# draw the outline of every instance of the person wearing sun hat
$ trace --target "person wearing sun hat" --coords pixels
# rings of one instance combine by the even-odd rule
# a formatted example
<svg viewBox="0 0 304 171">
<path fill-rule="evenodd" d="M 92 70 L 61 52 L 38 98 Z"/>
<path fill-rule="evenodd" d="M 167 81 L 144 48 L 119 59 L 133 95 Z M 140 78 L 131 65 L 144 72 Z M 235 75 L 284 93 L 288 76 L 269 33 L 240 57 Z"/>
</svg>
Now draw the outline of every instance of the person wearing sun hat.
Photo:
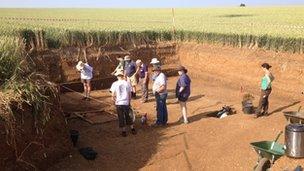
<svg viewBox="0 0 304 171">
<path fill-rule="evenodd" d="M 124 57 L 124 60 L 125 64 L 124 68 L 125 78 L 126 76 L 128 83 L 129 81 L 132 86 L 132 98 L 136 99 L 136 93 L 137 77 L 136 79 L 137 71 L 137 67 L 135 62 L 130 59 L 132 58 L 128 55 Z"/>
<path fill-rule="evenodd" d="M 152 57 L 150 64 L 154 67 L 161 66 L 161 64 L 159 60 L 155 57 L 153 59 Z M 152 81 L 154 81 L 156 77 L 153 73 L 152 76 Z"/>
<path fill-rule="evenodd" d="M 117 70 L 117 72 L 115 72 L 115 76 L 116 76 L 118 80 L 113 83 L 110 89 L 110 91 L 112 94 L 112 100 L 114 101 L 116 108 L 118 116 L 119 126 L 121 129 L 121 134 L 124 138 L 125 137 L 127 136 L 126 129 L 126 125 L 129 125 L 131 129 L 131 133 L 135 135 L 136 131 L 133 124 L 134 124 L 132 119 L 129 114 L 130 110 L 131 95 L 132 89 L 130 83 L 125 80 L 124 77 L 124 71 L 122 70 Z"/>
<path fill-rule="evenodd" d="M 91 80 L 93 77 L 93 67 L 92 67 L 87 63 L 85 63 L 81 61 L 80 60 L 76 66 L 76 69 L 80 72 L 81 82 L 83 83 L 84 91 L 84 96 L 83 100 L 90 100 L 91 84 Z"/>
<path fill-rule="evenodd" d="M 150 63 L 151 65 L 156 66 L 160 66 L 161 65 L 159 60 L 156 58 L 152 58 L 151 62 Z"/>
<path fill-rule="evenodd" d="M 190 95 L 190 90 L 191 80 L 187 74 L 188 71 L 187 70 L 184 66 L 180 66 L 176 69 L 178 69 L 178 73 L 180 77 L 179 78 L 176 85 L 176 96 L 180 104 L 181 109 L 181 113 L 185 124 L 189 123 L 188 122 L 187 115 L 187 109 L 186 102 L 187 102 Z"/>
<path fill-rule="evenodd" d="M 263 115 L 268 115 L 269 101 L 268 99 L 270 94 L 271 94 L 272 88 L 272 83 L 274 79 L 274 77 L 270 71 L 270 69 L 272 66 L 267 63 L 263 63 L 261 66 L 263 71 L 264 71 L 264 75 L 261 81 L 261 97 L 260 95 L 259 105 L 256 111 L 256 117 L 259 117 Z"/>
<path fill-rule="evenodd" d="M 119 63 L 116 68 L 116 69 L 110 74 L 115 75 L 115 73 L 119 70 L 124 70 L 124 59 L 122 58 L 118 58 L 116 59 L 120 62 Z"/>
<path fill-rule="evenodd" d="M 155 79 L 153 83 L 153 87 L 152 89 L 155 96 L 156 101 L 157 119 L 155 126 L 164 125 L 166 125 L 168 120 L 168 114 L 166 101 L 167 99 L 167 78 L 163 72 L 162 74 L 161 67 L 159 66 L 155 66 L 154 65 L 153 70 L 155 77 Z"/>
</svg>

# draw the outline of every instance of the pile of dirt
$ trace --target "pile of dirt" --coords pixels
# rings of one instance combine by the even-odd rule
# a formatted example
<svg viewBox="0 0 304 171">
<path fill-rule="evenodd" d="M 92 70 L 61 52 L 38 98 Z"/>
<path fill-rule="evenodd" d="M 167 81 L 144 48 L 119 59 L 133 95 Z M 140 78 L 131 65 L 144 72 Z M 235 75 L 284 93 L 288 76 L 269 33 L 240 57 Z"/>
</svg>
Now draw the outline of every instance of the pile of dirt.
<svg viewBox="0 0 304 171">
<path fill-rule="evenodd" d="M 15 134 L 16 144 L 8 144 L 7 134 L 8 134 L 5 130 L 6 123 L 3 121 L 0 122 L 0 150 L 1 148 L 0 157 L 0 166 L 1 170 L 44 170 L 52 165 L 62 158 L 66 156 L 71 149 L 71 144 L 68 129 L 59 103 L 59 99 L 57 99 L 52 102 L 50 109 L 50 118 L 43 128 L 41 132 L 37 130 L 32 107 L 26 104 L 23 104 L 22 109 L 17 109 L 17 107 L 13 107 L 14 109 L 16 123 L 15 128 Z"/>
</svg>

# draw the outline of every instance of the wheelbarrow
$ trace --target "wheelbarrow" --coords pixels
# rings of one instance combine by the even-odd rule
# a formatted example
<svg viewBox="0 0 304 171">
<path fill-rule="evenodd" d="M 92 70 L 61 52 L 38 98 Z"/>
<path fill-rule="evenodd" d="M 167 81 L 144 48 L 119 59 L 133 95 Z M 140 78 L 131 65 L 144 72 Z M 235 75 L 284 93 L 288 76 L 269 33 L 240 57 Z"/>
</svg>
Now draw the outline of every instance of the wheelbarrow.
<svg viewBox="0 0 304 171">
<path fill-rule="evenodd" d="M 271 167 L 277 159 L 278 159 L 285 154 L 285 151 L 284 146 L 278 143 L 277 142 L 277 141 L 282 133 L 284 132 L 282 130 L 277 136 L 275 140 L 273 141 L 263 141 L 250 143 L 254 150 L 257 152 L 258 156 L 257 164 L 254 168 L 254 171 L 264 171 Z"/>
<path fill-rule="evenodd" d="M 302 112 L 300 112 L 300 111 L 302 107 L 301 105 L 298 109 L 298 111 L 287 111 L 283 112 L 285 117 L 289 123 L 298 123 L 303 124 L 304 122 L 304 113 Z"/>
</svg>

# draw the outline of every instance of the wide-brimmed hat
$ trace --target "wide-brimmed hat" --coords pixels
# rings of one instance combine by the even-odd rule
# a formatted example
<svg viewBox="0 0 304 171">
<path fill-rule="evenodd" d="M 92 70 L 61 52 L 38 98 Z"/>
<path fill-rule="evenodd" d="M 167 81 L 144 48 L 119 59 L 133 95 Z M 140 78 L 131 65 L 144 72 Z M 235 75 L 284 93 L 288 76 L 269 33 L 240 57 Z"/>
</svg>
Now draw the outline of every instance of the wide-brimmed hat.
<svg viewBox="0 0 304 171">
<path fill-rule="evenodd" d="M 152 58 L 152 59 L 150 63 L 151 64 L 157 64 L 161 62 L 156 58 Z"/>
<path fill-rule="evenodd" d="M 117 60 L 121 62 L 122 61 L 124 61 L 124 59 L 122 58 L 116 58 Z"/>
<path fill-rule="evenodd" d="M 180 66 L 176 69 L 179 71 L 185 71 L 183 72 L 187 73 L 187 69 L 183 66 Z"/>
<path fill-rule="evenodd" d="M 156 65 L 155 67 L 154 65 L 152 71 L 161 71 L 161 66 Z"/>
<path fill-rule="evenodd" d="M 128 55 L 124 57 L 124 61 L 127 61 L 131 60 L 131 57 Z"/>
<path fill-rule="evenodd" d="M 81 61 L 80 60 L 76 66 L 76 69 L 80 71 L 81 70 L 84 68 L 84 63 Z"/>
<path fill-rule="evenodd" d="M 114 75 L 117 76 L 123 76 L 124 75 L 124 71 L 122 70 L 117 70 Z"/>
<path fill-rule="evenodd" d="M 264 63 L 260 66 L 267 69 L 270 69 L 272 66 L 267 63 Z"/>
</svg>

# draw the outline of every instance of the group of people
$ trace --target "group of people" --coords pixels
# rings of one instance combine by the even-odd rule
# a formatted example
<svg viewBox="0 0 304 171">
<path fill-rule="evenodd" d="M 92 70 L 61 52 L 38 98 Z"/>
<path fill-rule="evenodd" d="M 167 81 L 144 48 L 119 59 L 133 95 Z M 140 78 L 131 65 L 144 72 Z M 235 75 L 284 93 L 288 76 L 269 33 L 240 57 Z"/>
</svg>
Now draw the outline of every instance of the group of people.
<svg viewBox="0 0 304 171">
<path fill-rule="evenodd" d="M 142 94 L 141 97 L 141 103 L 146 103 L 148 99 L 148 87 L 150 78 L 152 79 L 153 83 L 152 91 L 156 101 L 156 118 L 155 126 L 166 126 L 168 119 L 168 112 L 166 103 L 168 95 L 167 86 L 168 84 L 166 75 L 162 71 L 162 67 L 160 62 L 157 58 L 153 58 L 150 63 L 153 71 L 152 75 L 149 75 L 148 66 L 139 59 L 135 63 L 130 56 L 126 56 L 123 58 L 118 58 L 119 63 L 118 65 L 112 74 L 118 78 L 112 85 L 110 91 L 112 95 L 112 99 L 115 104 L 118 116 L 119 126 L 121 129 L 121 134 L 123 137 L 127 136 L 126 125 L 130 126 L 132 134 L 136 134 L 136 129 L 135 131 L 133 120 L 130 115 L 130 110 L 131 100 L 136 98 L 136 87 L 139 82 Z M 179 66 L 178 69 L 179 78 L 176 84 L 175 94 L 180 104 L 182 117 L 185 124 L 189 123 L 187 115 L 187 104 L 191 91 L 191 80 L 187 74 L 187 69 L 183 66 Z M 261 82 L 261 95 L 258 107 L 256 111 L 256 117 L 268 114 L 269 96 L 272 90 L 272 81 L 275 79 L 270 71 L 271 66 L 267 63 L 263 63 L 261 67 L 265 73 Z M 77 70 L 81 72 L 81 78 L 84 88 L 84 100 L 90 100 L 91 83 L 93 68 L 87 63 L 80 62 L 76 65 Z"/>
<path fill-rule="evenodd" d="M 140 60 L 135 61 L 137 62 L 132 61 L 129 56 L 125 56 L 124 59 L 125 60 L 119 59 L 120 63 L 112 74 L 116 76 L 117 80 L 112 85 L 110 89 L 112 96 L 113 100 L 115 103 L 119 120 L 119 126 L 121 129 L 121 136 L 127 136 L 126 127 L 128 124 L 131 128 L 131 133 L 136 135 L 136 130 L 135 130 L 131 116 L 129 115 L 130 109 L 131 99 L 136 97 L 136 87 L 138 82 L 141 87 L 142 96 L 141 97 L 141 102 L 143 103 L 147 102 L 148 98 L 149 91 L 148 87 L 150 78 L 151 77 L 153 82 L 152 92 L 155 97 L 156 101 L 156 107 L 157 119 L 154 125 L 157 126 L 163 126 L 167 124 L 168 118 L 168 112 L 166 103 L 168 94 L 167 89 L 167 79 L 166 75 L 162 71 L 161 65 L 157 58 L 153 58 L 151 62 L 153 74 L 150 76 L 148 70 L 148 66 Z M 178 70 L 180 77 L 177 83 L 176 88 L 176 96 L 180 102 L 182 113 L 184 119 L 184 123 L 188 124 L 186 102 L 190 95 L 190 87 L 191 81 L 187 74 L 187 69 L 181 65 Z"/>
</svg>

